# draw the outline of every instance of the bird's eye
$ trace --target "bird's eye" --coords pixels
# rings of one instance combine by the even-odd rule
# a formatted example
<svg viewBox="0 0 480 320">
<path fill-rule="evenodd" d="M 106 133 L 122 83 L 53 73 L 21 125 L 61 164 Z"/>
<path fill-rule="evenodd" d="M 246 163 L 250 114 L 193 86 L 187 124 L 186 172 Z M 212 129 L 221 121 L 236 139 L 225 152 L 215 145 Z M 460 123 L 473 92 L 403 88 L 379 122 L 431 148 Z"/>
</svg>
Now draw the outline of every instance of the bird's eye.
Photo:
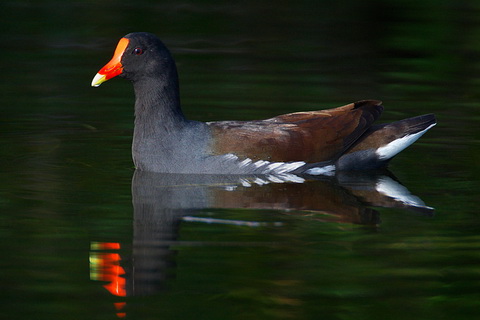
<svg viewBox="0 0 480 320">
<path fill-rule="evenodd" d="M 144 51 L 143 50 L 143 49 L 138 47 L 133 50 L 133 54 L 138 55 L 142 55 Z"/>
</svg>

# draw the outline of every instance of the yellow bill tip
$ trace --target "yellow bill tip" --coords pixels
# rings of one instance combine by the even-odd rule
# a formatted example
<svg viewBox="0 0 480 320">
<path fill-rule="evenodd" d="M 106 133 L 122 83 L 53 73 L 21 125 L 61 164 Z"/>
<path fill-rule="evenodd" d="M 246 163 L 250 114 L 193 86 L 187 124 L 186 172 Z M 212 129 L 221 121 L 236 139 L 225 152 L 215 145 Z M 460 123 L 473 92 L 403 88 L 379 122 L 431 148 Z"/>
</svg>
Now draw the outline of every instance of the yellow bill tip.
<svg viewBox="0 0 480 320">
<path fill-rule="evenodd" d="M 107 80 L 106 77 L 106 75 L 103 75 L 99 73 L 97 73 L 93 79 L 91 85 L 93 87 L 97 87 L 101 85 L 101 84 Z"/>
</svg>

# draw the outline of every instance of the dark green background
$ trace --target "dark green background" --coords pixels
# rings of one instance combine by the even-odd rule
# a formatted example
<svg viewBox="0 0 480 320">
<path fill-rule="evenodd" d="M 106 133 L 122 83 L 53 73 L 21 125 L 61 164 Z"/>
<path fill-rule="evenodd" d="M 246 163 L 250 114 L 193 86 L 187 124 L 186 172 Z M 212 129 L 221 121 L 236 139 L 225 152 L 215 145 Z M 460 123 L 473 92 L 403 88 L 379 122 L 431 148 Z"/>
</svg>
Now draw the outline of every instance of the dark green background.
<svg viewBox="0 0 480 320">
<path fill-rule="evenodd" d="M 1 315 L 7 319 L 115 319 L 114 299 L 98 283 L 89 279 L 89 248 L 91 241 L 131 242 L 132 212 L 130 185 L 133 172 L 130 149 L 133 114 L 133 92 L 130 83 L 115 78 L 96 89 L 89 87 L 94 74 L 109 60 L 119 38 L 132 31 L 149 31 L 161 37 L 175 56 L 180 74 L 182 102 L 188 118 L 202 120 L 266 118 L 281 113 L 332 107 L 367 98 L 382 99 L 386 107 L 382 120 L 390 121 L 430 112 L 436 113 L 439 124 L 391 163 L 391 171 L 415 194 L 437 210 L 433 217 L 396 209 L 379 209 L 383 222 L 376 228 L 285 214 L 282 210 L 225 209 L 203 210 L 196 214 L 228 219 L 255 221 L 282 221 L 284 226 L 255 228 L 182 223 L 178 240 L 190 243 L 209 241 L 210 245 L 198 246 L 178 243 L 166 289 L 147 297 L 134 297 L 128 300 L 128 317 L 142 319 L 475 319 L 480 316 L 479 153 L 480 2 L 476 1 L 383 1 L 101 1 L 3 1 L 0 5 L 1 45 L 0 170 L 0 245 Z M 225 247 L 224 242 L 239 244 Z"/>
</svg>

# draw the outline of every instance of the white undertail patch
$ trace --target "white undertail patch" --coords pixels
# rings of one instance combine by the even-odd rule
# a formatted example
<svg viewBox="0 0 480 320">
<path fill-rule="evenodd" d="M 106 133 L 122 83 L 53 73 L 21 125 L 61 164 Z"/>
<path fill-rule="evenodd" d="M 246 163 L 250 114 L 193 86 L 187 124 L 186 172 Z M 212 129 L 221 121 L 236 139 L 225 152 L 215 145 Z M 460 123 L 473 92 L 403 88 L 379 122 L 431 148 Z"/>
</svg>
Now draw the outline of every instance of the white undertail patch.
<svg viewBox="0 0 480 320">
<path fill-rule="evenodd" d="M 422 136 L 426 132 L 432 127 L 436 125 L 433 124 L 421 131 L 414 134 L 407 135 L 401 138 L 394 140 L 386 145 L 377 149 L 376 153 L 380 160 L 385 160 L 389 159 L 393 157 L 406 148 L 412 144 Z"/>
</svg>

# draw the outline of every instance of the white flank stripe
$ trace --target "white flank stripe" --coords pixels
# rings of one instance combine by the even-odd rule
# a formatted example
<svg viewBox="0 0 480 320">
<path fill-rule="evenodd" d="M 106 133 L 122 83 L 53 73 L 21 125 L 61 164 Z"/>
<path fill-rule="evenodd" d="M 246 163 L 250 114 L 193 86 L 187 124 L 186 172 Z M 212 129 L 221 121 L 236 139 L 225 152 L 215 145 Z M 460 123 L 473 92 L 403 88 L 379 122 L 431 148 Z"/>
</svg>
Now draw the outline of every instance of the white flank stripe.
<svg viewBox="0 0 480 320">
<path fill-rule="evenodd" d="M 267 170 L 275 171 L 277 168 L 285 164 L 282 162 L 274 162 L 276 163 L 272 163 L 267 166 Z"/>
<path fill-rule="evenodd" d="M 293 171 L 306 164 L 306 163 L 302 161 L 297 161 L 299 162 L 286 163 L 274 170 L 274 173 L 285 173 Z"/>
<path fill-rule="evenodd" d="M 246 159 L 240 162 L 240 166 L 242 167 L 250 165 L 252 162 L 253 161 L 249 158 Z"/>
<path fill-rule="evenodd" d="M 404 137 L 395 140 L 382 147 L 378 148 L 376 152 L 380 160 L 390 159 L 413 143 L 423 135 L 423 134 L 436 124 L 432 124 L 424 130 L 414 134 L 404 136 Z"/>
<path fill-rule="evenodd" d="M 283 181 L 299 182 L 300 183 L 304 181 L 304 180 L 291 173 L 306 165 L 306 162 L 302 161 L 288 162 L 273 162 L 262 160 L 258 160 L 254 162 L 249 158 L 240 161 L 236 155 L 232 154 L 226 154 L 222 157 L 227 161 L 235 161 L 237 166 L 247 173 L 261 174 L 266 175 L 271 175 Z M 328 166 L 311 168 L 304 172 L 313 175 L 331 175 L 335 170 L 335 165 L 330 165 Z M 242 186 L 250 186 L 252 182 L 243 181 Z M 261 183 L 254 182 L 254 183 L 261 184 Z M 273 182 L 270 178 L 269 180 Z"/>
<path fill-rule="evenodd" d="M 231 153 L 229 153 L 222 156 L 222 157 L 226 159 L 224 160 L 237 160 L 238 158 L 237 156 Z"/>
<path fill-rule="evenodd" d="M 266 164 L 270 164 L 269 163 L 268 161 L 261 160 L 259 160 L 255 162 L 254 165 L 258 168 L 259 168 L 266 165 Z"/>
</svg>

